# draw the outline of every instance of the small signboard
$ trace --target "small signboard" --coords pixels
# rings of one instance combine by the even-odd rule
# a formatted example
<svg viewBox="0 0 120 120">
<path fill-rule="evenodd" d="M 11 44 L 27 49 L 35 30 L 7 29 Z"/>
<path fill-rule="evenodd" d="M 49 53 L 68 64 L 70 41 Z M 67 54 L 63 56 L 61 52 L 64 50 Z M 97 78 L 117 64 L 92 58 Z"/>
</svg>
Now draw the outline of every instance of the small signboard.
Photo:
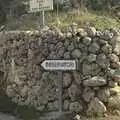
<svg viewBox="0 0 120 120">
<path fill-rule="evenodd" d="M 30 7 L 29 12 L 38 12 L 42 11 L 53 10 L 53 0 L 30 0 L 29 3 L 29 9 Z"/>
<path fill-rule="evenodd" d="M 76 61 L 74 60 L 46 60 L 40 65 L 46 70 L 59 70 L 63 71 L 72 70 L 76 70 L 77 68 Z"/>
</svg>

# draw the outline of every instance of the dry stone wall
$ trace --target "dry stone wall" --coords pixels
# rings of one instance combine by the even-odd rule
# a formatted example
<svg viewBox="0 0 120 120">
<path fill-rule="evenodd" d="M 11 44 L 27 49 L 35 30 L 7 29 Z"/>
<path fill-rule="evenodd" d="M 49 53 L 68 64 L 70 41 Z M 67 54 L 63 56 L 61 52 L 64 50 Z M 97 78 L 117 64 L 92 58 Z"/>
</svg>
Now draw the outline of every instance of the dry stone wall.
<svg viewBox="0 0 120 120">
<path fill-rule="evenodd" d="M 102 115 L 110 108 L 120 109 L 120 89 L 119 85 L 120 81 L 120 76 L 116 71 L 120 66 L 120 35 L 119 30 L 113 29 L 107 30 L 97 30 L 93 27 L 82 28 L 78 28 L 74 23 L 72 27 L 61 30 L 55 27 L 49 28 L 44 29 L 39 32 L 34 32 L 20 33 L 12 35 L 7 35 L 6 40 L 3 46 L 3 54 L 1 54 L 2 58 L 4 62 L 5 70 L 7 77 L 7 81 L 6 94 L 11 97 L 14 102 L 20 105 L 26 105 L 33 106 L 37 109 L 41 111 L 47 110 L 49 111 L 54 110 L 58 110 L 59 106 L 58 105 L 59 92 L 58 87 L 58 75 L 57 71 L 46 71 L 41 67 L 41 63 L 45 60 L 50 59 L 58 59 L 65 60 L 76 59 L 79 63 L 78 70 L 74 71 L 67 71 L 63 72 L 63 110 L 70 111 L 78 113 L 84 112 L 88 115 L 94 114 L 98 115 Z"/>
</svg>

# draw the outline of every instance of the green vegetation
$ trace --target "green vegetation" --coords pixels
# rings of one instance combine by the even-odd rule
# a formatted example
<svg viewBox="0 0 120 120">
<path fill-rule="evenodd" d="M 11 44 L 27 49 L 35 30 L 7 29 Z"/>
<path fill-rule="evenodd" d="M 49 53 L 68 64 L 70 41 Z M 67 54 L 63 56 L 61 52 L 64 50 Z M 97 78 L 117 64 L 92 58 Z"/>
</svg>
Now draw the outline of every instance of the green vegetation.
<svg viewBox="0 0 120 120">
<path fill-rule="evenodd" d="M 47 26 L 59 26 L 61 28 L 68 26 L 69 26 L 74 22 L 75 22 L 80 26 L 78 27 L 82 27 L 86 25 L 86 23 L 90 23 L 89 24 L 94 26 L 99 29 L 102 29 L 115 27 L 120 28 L 120 20 L 117 19 L 112 17 L 106 13 L 102 14 L 104 13 L 92 12 L 83 12 L 75 10 L 72 11 L 67 13 L 67 14 L 64 12 L 60 12 L 58 16 L 58 18 L 56 12 L 47 12 L 45 16 L 45 22 Z M 14 20 L 12 19 L 8 21 L 7 26 L 8 29 L 14 29 L 12 30 L 20 29 L 27 30 L 34 29 L 38 29 L 38 25 L 39 25 L 38 21 L 39 15 L 33 14 L 29 15 L 26 15 L 28 16 L 22 18 L 21 20 L 17 19 L 15 20 L 14 18 Z"/>
</svg>

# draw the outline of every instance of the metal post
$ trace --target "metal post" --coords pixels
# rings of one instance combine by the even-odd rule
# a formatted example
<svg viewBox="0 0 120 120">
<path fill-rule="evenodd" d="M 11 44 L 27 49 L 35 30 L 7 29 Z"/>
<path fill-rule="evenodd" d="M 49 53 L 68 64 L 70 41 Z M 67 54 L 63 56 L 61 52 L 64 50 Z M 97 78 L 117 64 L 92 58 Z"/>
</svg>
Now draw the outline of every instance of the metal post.
<svg viewBox="0 0 120 120">
<path fill-rule="evenodd" d="M 42 11 L 42 29 L 44 27 L 45 23 L 45 13 L 46 12 Z"/>
<path fill-rule="evenodd" d="M 59 21 L 60 23 L 59 16 L 59 0 L 57 0 L 57 24 L 59 28 Z"/>
<path fill-rule="evenodd" d="M 39 22 L 40 28 L 44 28 L 45 24 L 45 18 L 44 11 L 40 12 Z"/>
<path fill-rule="evenodd" d="M 59 90 L 59 111 L 61 115 L 62 111 L 62 85 L 63 75 L 61 70 L 59 73 L 58 71 L 58 79 L 59 77 L 58 81 L 59 80 L 58 84 Z"/>
</svg>

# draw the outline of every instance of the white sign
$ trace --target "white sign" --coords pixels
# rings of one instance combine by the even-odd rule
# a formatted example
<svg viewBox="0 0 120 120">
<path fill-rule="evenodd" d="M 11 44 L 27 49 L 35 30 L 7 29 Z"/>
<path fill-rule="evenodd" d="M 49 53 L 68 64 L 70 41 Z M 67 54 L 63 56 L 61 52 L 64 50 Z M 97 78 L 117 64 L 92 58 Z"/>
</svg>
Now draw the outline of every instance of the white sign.
<svg viewBox="0 0 120 120">
<path fill-rule="evenodd" d="M 46 60 L 40 65 L 46 70 L 63 70 L 61 71 L 70 70 L 76 70 L 77 67 L 76 62 L 75 60 Z"/>
<path fill-rule="evenodd" d="M 30 12 L 37 12 L 42 11 L 53 10 L 53 0 L 30 0 L 29 2 Z"/>
</svg>

